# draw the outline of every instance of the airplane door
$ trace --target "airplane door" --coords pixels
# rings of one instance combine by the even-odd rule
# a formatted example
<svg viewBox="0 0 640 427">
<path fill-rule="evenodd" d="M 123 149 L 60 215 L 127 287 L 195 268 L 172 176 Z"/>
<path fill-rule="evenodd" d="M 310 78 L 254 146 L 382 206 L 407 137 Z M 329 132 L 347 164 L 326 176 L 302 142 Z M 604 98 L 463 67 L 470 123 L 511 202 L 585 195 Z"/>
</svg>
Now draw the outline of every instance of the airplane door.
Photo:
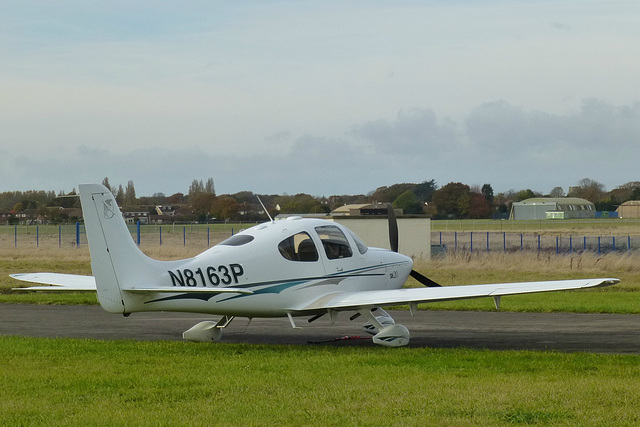
<svg viewBox="0 0 640 427">
<path fill-rule="evenodd" d="M 322 258 L 324 263 L 326 274 L 331 275 L 352 271 L 357 268 L 362 264 L 362 255 L 358 252 L 354 252 L 348 240 L 342 230 L 338 227 L 334 225 L 317 226 L 315 229 L 322 243 Z"/>
</svg>

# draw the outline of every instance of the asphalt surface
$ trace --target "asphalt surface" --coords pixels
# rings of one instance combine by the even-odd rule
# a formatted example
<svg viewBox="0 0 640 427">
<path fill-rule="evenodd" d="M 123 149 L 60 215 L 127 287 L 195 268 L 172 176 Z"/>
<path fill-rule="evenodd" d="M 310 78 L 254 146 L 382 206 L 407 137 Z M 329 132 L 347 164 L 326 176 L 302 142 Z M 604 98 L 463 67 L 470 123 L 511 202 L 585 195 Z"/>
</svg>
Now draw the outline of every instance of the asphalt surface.
<svg viewBox="0 0 640 427">
<path fill-rule="evenodd" d="M 469 312 L 421 311 L 414 318 L 406 311 L 390 311 L 396 322 L 407 327 L 411 334 L 410 347 L 492 349 L 497 350 L 553 350 L 567 352 L 580 352 L 640 354 L 640 315 L 549 313 Z M 36 337 L 51 337 L 87 338 L 103 340 L 182 340 L 182 332 L 203 320 L 217 320 L 217 316 L 183 313 L 135 313 L 127 317 L 106 313 L 98 306 L 51 306 L 12 304 L 0 304 L 0 334 Z M 238 317 L 224 330 L 222 342 L 257 344 L 375 346 L 362 330 L 362 318 L 352 321 L 348 320 L 351 313 L 341 313 L 332 327 L 327 316 L 309 324 L 306 318 L 295 319 L 300 329 L 293 329 L 288 319 L 255 319 L 248 325 L 248 319 Z"/>
</svg>

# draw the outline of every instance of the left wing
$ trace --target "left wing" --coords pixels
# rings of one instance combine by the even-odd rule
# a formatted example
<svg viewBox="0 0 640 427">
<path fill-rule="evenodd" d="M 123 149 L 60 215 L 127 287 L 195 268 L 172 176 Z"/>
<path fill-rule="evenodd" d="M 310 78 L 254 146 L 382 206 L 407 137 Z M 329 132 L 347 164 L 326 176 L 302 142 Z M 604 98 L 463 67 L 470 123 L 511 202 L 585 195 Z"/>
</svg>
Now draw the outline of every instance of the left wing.
<svg viewBox="0 0 640 427">
<path fill-rule="evenodd" d="M 324 309 L 333 309 L 337 310 L 358 309 L 369 307 L 389 306 L 473 298 L 484 297 L 497 297 L 508 295 L 601 287 L 609 286 L 618 283 L 620 279 L 610 278 L 512 283 L 434 287 L 424 288 L 407 288 L 392 290 L 377 290 L 328 294 L 305 306 L 296 308 L 300 311 Z"/>
</svg>

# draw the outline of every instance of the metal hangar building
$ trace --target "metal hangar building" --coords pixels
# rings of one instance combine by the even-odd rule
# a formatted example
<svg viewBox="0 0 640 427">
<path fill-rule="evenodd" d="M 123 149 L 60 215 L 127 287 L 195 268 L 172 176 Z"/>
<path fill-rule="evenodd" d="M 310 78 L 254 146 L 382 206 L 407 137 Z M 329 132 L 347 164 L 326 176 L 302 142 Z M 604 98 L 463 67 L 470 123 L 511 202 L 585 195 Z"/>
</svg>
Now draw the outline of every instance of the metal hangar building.
<svg viewBox="0 0 640 427">
<path fill-rule="evenodd" d="M 513 202 L 510 213 L 510 219 L 523 220 L 567 219 L 588 219 L 595 218 L 596 214 L 595 204 L 585 199 L 572 197 L 566 198 L 532 198 L 519 202 Z"/>
</svg>

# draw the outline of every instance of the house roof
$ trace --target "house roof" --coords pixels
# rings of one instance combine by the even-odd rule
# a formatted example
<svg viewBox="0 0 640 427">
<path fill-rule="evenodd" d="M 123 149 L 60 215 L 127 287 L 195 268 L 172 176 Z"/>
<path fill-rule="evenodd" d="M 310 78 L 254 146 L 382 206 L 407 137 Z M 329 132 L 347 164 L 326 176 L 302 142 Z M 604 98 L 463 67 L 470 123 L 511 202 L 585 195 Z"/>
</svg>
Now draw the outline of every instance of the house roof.
<svg viewBox="0 0 640 427">
<path fill-rule="evenodd" d="M 629 200 L 631 201 L 627 201 L 621 204 L 620 206 L 640 206 L 640 200 Z"/>
<path fill-rule="evenodd" d="M 353 210 L 368 209 L 376 207 L 378 205 L 370 204 L 349 204 L 337 208 L 332 211 L 332 213 L 348 213 Z"/>
<path fill-rule="evenodd" d="M 515 203 L 532 205 L 539 204 L 547 204 L 570 205 L 593 205 L 593 203 L 585 199 L 581 198 L 574 197 L 556 198 L 549 198 L 539 197 L 537 198 L 532 198 L 521 201 Z"/>
</svg>

